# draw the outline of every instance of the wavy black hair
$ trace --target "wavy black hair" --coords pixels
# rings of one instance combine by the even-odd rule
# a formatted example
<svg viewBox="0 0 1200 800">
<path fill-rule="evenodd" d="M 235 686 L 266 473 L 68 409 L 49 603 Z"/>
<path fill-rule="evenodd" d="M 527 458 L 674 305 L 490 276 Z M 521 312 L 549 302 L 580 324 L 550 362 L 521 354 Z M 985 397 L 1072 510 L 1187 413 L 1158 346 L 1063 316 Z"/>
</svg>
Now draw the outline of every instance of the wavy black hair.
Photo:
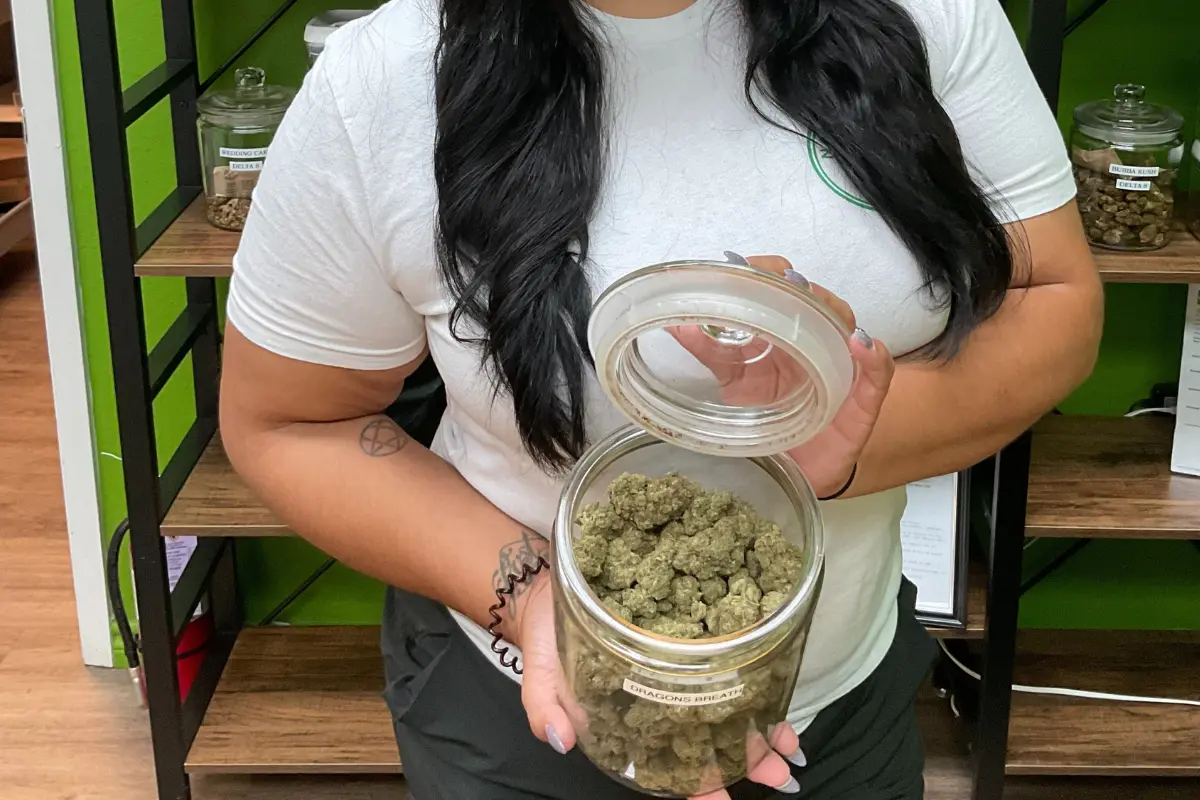
<svg viewBox="0 0 1200 800">
<path fill-rule="evenodd" d="M 438 252 L 440 273 L 455 301 L 450 327 L 461 341 L 477 344 L 498 391 L 511 393 L 518 428 L 528 454 L 546 470 L 563 470 L 586 448 L 585 393 L 591 362 L 585 335 L 591 298 L 586 273 L 588 227 L 602 188 L 606 158 L 605 46 L 580 0 L 443 0 L 436 60 L 437 139 L 433 163 L 438 190 Z M 739 5 L 746 32 L 745 94 L 766 121 L 785 126 L 827 148 L 857 190 L 915 255 L 929 288 L 949 309 L 946 331 L 925 349 L 930 357 L 952 357 L 969 332 L 1001 306 L 1013 269 L 1013 248 L 984 191 L 971 177 L 954 126 L 933 92 L 927 54 L 917 24 L 895 0 L 728 0 Z"/>
</svg>

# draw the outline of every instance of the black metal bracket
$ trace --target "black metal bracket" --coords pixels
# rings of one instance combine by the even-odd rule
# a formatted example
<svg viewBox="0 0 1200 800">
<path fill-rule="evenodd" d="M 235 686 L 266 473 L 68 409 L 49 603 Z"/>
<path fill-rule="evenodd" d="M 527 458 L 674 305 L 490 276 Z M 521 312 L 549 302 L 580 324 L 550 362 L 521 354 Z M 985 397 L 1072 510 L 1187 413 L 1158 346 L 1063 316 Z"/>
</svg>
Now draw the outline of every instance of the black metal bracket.
<svg viewBox="0 0 1200 800">
<path fill-rule="evenodd" d="M 1061 76 L 1063 47 L 1066 33 L 1067 17 L 1067 0 L 1030 0 L 1029 23 L 1026 45 L 1026 58 L 1045 97 L 1052 110 L 1058 111 Z"/>
<path fill-rule="evenodd" d="M 999 454 L 995 467 L 991 507 L 992 534 L 989 557 L 988 611 L 983 648 L 984 658 L 979 697 L 978 720 L 975 728 L 973 800 L 1003 800 L 1007 747 L 1020 598 L 1020 587 L 1032 432 L 1027 432 Z"/>
<path fill-rule="evenodd" d="M 206 91 L 224 74 L 231 68 L 296 4 L 297 0 L 284 0 L 281 6 L 266 19 L 247 40 L 208 77 L 201 81 L 199 87 L 200 94 Z"/>
<path fill-rule="evenodd" d="M 1032 577 L 1023 582 L 1019 592 L 1023 595 L 1039 584 L 1085 548 L 1094 540 L 1091 539 L 1081 539 L 1073 541 L 1069 548 L 1059 554 L 1048 564 L 1043 567 Z"/>
</svg>

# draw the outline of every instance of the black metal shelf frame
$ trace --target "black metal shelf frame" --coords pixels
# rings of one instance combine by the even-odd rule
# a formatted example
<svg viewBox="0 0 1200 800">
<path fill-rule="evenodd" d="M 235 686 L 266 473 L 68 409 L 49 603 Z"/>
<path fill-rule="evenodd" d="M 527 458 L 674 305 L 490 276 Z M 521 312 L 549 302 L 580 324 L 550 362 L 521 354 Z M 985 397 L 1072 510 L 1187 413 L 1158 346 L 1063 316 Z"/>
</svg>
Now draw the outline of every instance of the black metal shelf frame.
<svg viewBox="0 0 1200 800">
<path fill-rule="evenodd" d="M 220 350 L 216 286 L 214 278 L 186 278 L 186 306 L 152 350 L 148 350 L 140 279 L 133 274 L 136 261 L 200 193 L 202 185 L 196 123 L 196 98 L 296 3 L 286 1 L 215 74 L 201 82 L 197 67 L 193 12 L 190 0 L 161 0 L 165 61 L 122 93 L 112 0 L 76 0 L 75 6 L 112 362 L 140 632 L 142 664 L 160 800 L 189 800 L 190 791 L 184 763 L 242 624 L 232 540 L 202 540 L 172 593 L 169 586 L 161 522 L 217 428 Z M 164 100 L 170 104 L 176 187 L 140 225 L 135 224 L 126 129 Z M 196 419 L 161 474 L 156 452 L 153 401 L 190 354 L 195 392 Z M 205 660 L 185 700 L 180 699 L 175 645 L 201 600 L 206 600 L 216 626 Z"/>
<path fill-rule="evenodd" d="M 156 346 L 148 352 L 140 280 L 133 272 L 136 261 L 199 194 L 202 185 L 196 127 L 196 99 L 296 3 L 286 0 L 212 76 L 201 80 L 197 66 L 191 0 L 161 0 L 166 61 L 122 93 L 112 0 L 76 0 L 75 6 L 117 406 L 148 711 L 160 800 L 189 800 L 191 791 L 183 763 L 243 623 L 236 580 L 233 542 L 229 539 L 204 540 L 171 593 L 160 523 L 216 429 L 220 346 L 215 279 L 187 277 L 187 305 Z M 974 800 L 1002 800 L 1018 607 L 1030 439 L 1028 433 L 1002 453 L 991 466 L 989 603 L 975 748 Z M 177 188 L 138 226 L 134 218 L 125 129 L 164 99 L 170 102 Z M 156 450 L 152 401 L 191 354 L 197 417 L 174 456 L 160 473 Z M 1050 104 L 1056 106 L 1066 12 L 1066 0 L 1032 0 L 1028 57 Z M 176 667 L 176 641 L 192 612 L 206 596 L 217 629 L 200 672 L 185 701 L 180 701 Z"/>
</svg>

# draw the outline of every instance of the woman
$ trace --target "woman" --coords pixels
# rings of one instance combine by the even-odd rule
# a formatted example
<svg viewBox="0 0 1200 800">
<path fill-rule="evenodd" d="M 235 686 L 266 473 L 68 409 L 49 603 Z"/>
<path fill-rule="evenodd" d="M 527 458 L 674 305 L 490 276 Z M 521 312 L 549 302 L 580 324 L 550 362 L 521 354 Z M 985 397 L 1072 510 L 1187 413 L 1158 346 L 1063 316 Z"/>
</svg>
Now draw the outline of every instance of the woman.
<svg viewBox="0 0 1200 800">
<path fill-rule="evenodd" d="M 724 251 L 766 254 L 754 263 L 808 283 L 859 330 L 852 348 L 862 376 L 831 429 L 791 453 L 826 503 L 827 574 L 787 725 L 774 730 L 773 748 L 733 796 L 911 800 L 922 796 L 922 752 L 911 702 L 934 654 L 914 616 L 912 587 L 902 587 L 898 525 L 908 482 L 965 468 L 1004 446 L 1083 380 L 1092 367 L 1101 323 L 1101 289 L 1074 210 L 1072 176 L 1055 127 L 997 2 L 987 0 L 397 0 L 333 36 L 278 133 L 238 255 L 229 305 L 222 402 L 223 439 L 234 465 L 297 532 L 350 566 L 390 583 L 383 634 L 390 709 L 416 800 L 623 799 L 639 796 L 604 777 L 579 754 L 560 697 L 547 576 L 522 586 L 500 632 L 523 651 L 524 684 L 500 669 L 485 630 L 499 577 L 543 556 L 562 476 L 587 445 L 621 422 L 597 388 L 583 336 L 591 300 L 620 275 L 638 266 L 681 258 L 721 258 Z M 429 352 L 445 378 L 449 405 L 431 449 L 424 449 L 381 414 Z"/>
</svg>

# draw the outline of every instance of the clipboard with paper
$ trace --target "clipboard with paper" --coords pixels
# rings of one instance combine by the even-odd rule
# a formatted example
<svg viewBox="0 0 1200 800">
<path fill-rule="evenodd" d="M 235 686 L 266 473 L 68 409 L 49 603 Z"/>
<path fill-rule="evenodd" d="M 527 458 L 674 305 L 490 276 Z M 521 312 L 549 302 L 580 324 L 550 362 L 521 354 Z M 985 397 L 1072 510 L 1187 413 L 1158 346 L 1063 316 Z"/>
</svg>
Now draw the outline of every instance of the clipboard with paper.
<svg viewBox="0 0 1200 800">
<path fill-rule="evenodd" d="M 901 521 L 904 575 L 918 588 L 916 608 L 918 619 L 928 626 L 962 629 L 967 625 L 967 604 L 970 515 L 970 473 L 966 471 L 915 482 L 908 486 L 908 503 Z"/>
</svg>

